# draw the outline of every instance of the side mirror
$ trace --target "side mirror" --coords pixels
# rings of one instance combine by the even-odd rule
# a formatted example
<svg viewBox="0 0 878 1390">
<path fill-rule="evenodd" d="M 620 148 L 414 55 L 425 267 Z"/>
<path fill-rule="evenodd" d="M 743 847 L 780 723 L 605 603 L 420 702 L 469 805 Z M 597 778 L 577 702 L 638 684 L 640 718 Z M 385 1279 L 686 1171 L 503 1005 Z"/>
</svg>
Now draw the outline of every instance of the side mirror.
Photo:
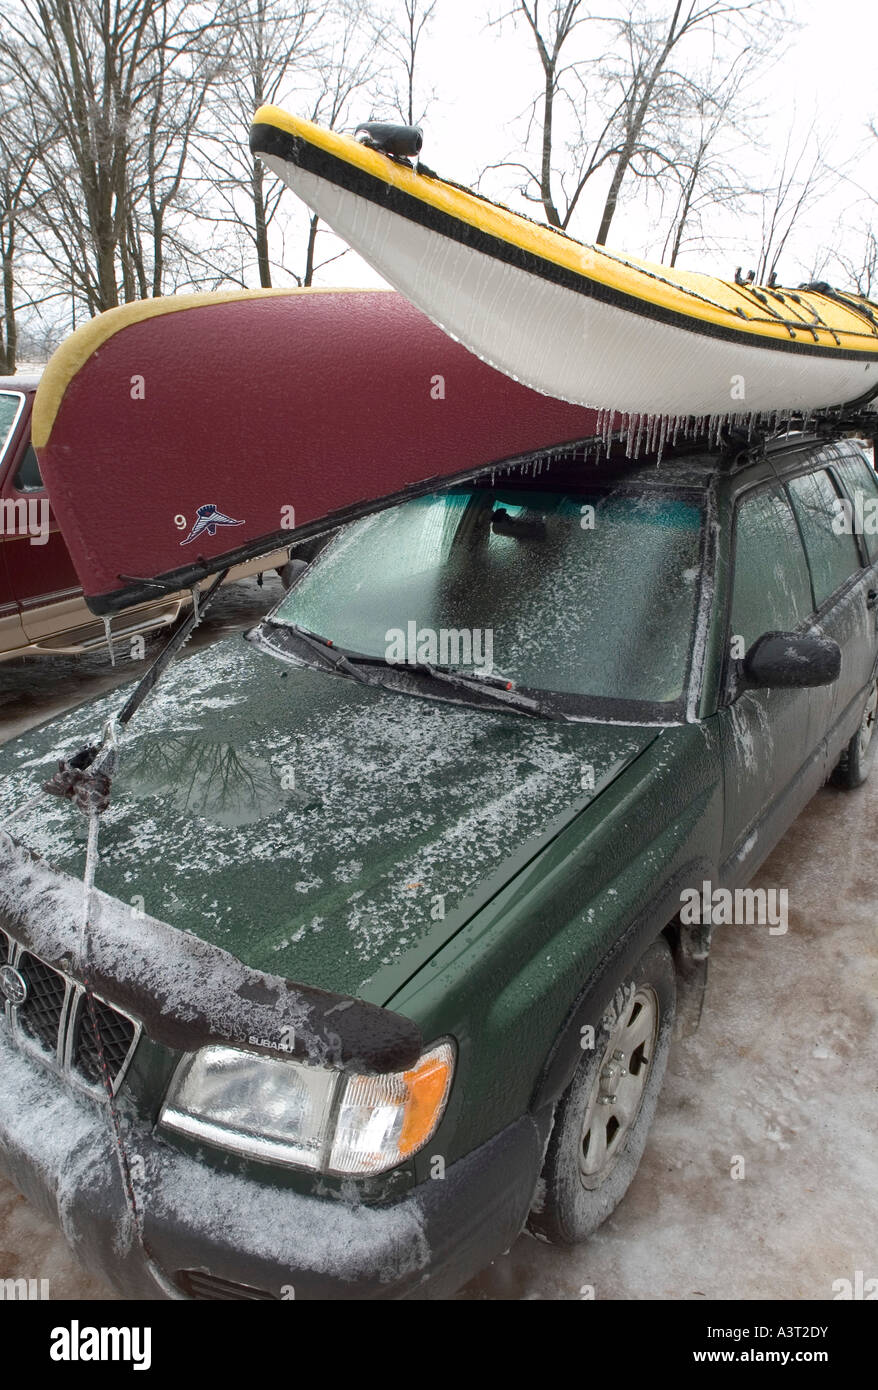
<svg viewBox="0 0 878 1390">
<path fill-rule="evenodd" d="M 277 571 L 285 589 L 288 590 L 300 575 L 308 566 L 308 562 L 300 558 L 290 558 L 283 567 Z"/>
<path fill-rule="evenodd" d="M 841 669 L 841 649 L 835 641 L 819 636 L 780 632 L 770 632 L 757 639 L 746 653 L 742 663 L 742 688 L 802 688 L 826 686 L 837 680 Z"/>
</svg>

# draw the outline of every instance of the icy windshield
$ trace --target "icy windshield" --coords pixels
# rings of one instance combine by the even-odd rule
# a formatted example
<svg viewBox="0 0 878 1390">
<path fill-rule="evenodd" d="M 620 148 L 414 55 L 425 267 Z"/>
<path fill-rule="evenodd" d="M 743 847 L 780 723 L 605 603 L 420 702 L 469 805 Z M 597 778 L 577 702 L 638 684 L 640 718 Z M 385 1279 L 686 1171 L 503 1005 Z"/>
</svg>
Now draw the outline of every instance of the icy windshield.
<svg viewBox="0 0 878 1390">
<path fill-rule="evenodd" d="M 468 487 L 407 502 L 347 526 L 304 573 L 271 617 L 276 624 L 292 624 L 331 640 L 337 649 L 401 664 L 427 660 L 463 671 L 498 673 L 523 688 L 599 700 L 672 704 L 682 699 L 687 677 L 701 567 L 702 510 L 699 502 L 662 488 L 627 491 L 622 488 L 573 495 Z"/>
</svg>

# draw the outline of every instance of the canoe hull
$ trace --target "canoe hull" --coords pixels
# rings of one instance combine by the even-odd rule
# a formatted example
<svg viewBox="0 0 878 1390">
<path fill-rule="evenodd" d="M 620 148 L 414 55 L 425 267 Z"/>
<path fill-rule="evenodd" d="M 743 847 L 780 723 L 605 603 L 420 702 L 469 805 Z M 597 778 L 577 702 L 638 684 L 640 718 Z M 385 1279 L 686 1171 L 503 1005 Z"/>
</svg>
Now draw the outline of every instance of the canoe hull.
<svg viewBox="0 0 878 1390">
<path fill-rule="evenodd" d="M 61 346 L 44 373 L 35 401 L 33 435 L 47 487 L 90 607 L 97 614 L 111 613 L 156 593 L 155 580 L 175 588 L 386 504 L 524 455 L 596 436 L 595 413 L 534 393 L 493 370 L 434 326 L 407 301 L 392 291 L 306 290 L 187 296 L 127 306 L 96 318 Z"/>
</svg>

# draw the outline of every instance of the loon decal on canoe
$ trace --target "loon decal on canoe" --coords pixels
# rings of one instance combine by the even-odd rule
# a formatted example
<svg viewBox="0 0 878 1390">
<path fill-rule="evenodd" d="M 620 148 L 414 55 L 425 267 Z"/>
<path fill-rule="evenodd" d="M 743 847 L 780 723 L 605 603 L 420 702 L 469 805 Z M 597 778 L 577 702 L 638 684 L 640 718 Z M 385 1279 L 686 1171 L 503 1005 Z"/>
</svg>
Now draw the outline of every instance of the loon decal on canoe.
<svg viewBox="0 0 878 1390">
<path fill-rule="evenodd" d="M 864 402 L 878 391 L 878 306 L 854 295 L 740 285 L 699 273 L 670 268 L 585 245 L 355 139 L 322 128 L 270 105 L 253 116 L 251 150 L 369 264 L 444 330 L 505 374 L 543 393 L 595 409 L 652 417 L 792 416 Z"/>
<path fill-rule="evenodd" d="M 302 289 L 193 294 L 141 301 L 108 311 L 79 328 L 56 351 L 43 374 L 34 403 L 32 437 L 55 511 L 91 610 L 104 615 L 156 594 L 164 583 L 174 589 L 398 500 L 491 468 L 597 437 L 595 413 L 530 391 L 490 368 L 393 291 Z"/>
</svg>

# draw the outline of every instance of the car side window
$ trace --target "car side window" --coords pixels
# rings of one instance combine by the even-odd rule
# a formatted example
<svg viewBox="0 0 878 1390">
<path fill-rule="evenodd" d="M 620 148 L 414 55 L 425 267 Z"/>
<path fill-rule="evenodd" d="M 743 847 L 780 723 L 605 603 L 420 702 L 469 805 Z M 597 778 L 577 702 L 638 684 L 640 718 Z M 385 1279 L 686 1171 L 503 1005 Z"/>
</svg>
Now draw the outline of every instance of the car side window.
<svg viewBox="0 0 878 1390">
<path fill-rule="evenodd" d="M 827 472 L 821 470 L 789 481 L 789 491 L 801 528 L 810 565 L 818 607 L 856 571 L 861 568 L 861 559 L 854 534 L 838 529 L 833 524 L 839 513 L 837 492 Z"/>
<path fill-rule="evenodd" d="M 790 504 L 780 489 L 769 489 L 743 499 L 738 508 L 736 520 L 733 593 L 731 612 L 731 636 L 743 639 L 742 655 L 758 637 L 769 631 L 792 631 L 810 616 L 813 606 L 810 578 L 801 539 Z"/>
<path fill-rule="evenodd" d="M 13 482 L 14 489 L 21 492 L 41 490 L 44 486 L 36 454 L 32 444 L 31 444 L 24 455 Z"/>
<path fill-rule="evenodd" d="M 861 520 L 862 536 L 868 555 L 873 562 L 878 560 L 878 476 L 864 457 L 848 456 L 837 461 L 834 466 L 854 507 L 854 524 Z"/>
</svg>

